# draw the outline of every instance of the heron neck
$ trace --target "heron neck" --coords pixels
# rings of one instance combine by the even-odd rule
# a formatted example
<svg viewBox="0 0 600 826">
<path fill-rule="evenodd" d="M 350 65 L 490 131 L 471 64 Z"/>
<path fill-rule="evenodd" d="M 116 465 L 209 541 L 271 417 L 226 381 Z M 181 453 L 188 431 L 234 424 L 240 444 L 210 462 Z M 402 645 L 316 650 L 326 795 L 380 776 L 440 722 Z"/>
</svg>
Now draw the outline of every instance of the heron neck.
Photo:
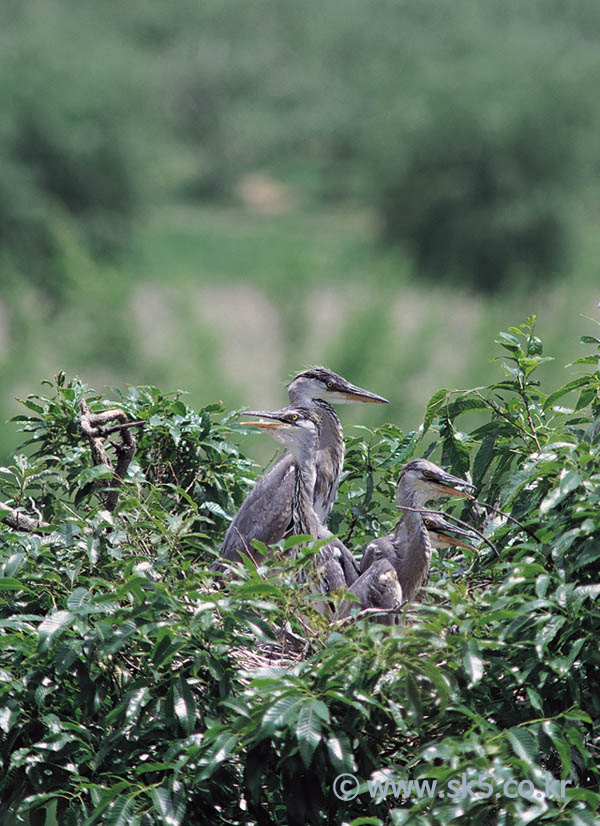
<svg viewBox="0 0 600 826">
<path fill-rule="evenodd" d="M 427 578 L 431 560 L 432 546 L 420 512 L 411 510 L 405 510 L 394 531 L 394 538 L 397 543 L 398 573 L 405 600 L 411 600 L 420 587 Z M 412 495 L 404 495 L 401 504 L 413 508 L 417 508 L 423 506 L 416 491 Z"/>
<path fill-rule="evenodd" d="M 329 513 L 336 498 L 344 460 L 345 448 L 342 429 L 339 419 L 332 406 L 323 400 L 315 400 L 314 408 L 319 418 L 319 435 L 317 457 L 318 476 L 314 493 L 314 503 L 320 520 L 325 524 Z"/>
<path fill-rule="evenodd" d="M 315 510 L 313 502 L 316 479 L 316 471 L 314 461 L 310 466 L 306 463 L 302 464 L 298 463 L 295 486 L 295 492 L 293 504 L 293 516 L 294 532 L 298 534 L 306 534 L 316 537 L 320 535 L 322 526 Z"/>
</svg>

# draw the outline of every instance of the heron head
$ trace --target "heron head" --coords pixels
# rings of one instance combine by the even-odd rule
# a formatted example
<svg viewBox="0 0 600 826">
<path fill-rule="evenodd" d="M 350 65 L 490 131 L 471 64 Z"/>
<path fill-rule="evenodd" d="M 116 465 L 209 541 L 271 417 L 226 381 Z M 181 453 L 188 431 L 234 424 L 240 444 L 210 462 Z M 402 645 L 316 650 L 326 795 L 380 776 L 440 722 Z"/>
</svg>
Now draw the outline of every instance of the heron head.
<svg viewBox="0 0 600 826">
<path fill-rule="evenodd" d="M 326 368 L 317 367 L 302 372 L 292 379 L 288 386 L 288 392 L 292 404 L 311 405 L 315 399 L 336 403 L 356 402 L 375 403 L 388 403 L 386 399 L 349 382 L 341 376 Z"/>
<path fill-rule="evenodd" d="M 424 525 L 428 532 L 431 542 L 434 547 L 460 547 L 475 551 L 478 550 L 459 537 L 470 537 L 469 533 L 457 525 L 446 520 L 441 514 L 435 513 L 427 513 L 423 518 Z"/>
<path fill-rule="evenodd" d="M 244 426 L 255 427 L 265 431 L 292 451 L 297 458 L 306 450 L 315 448 L 318 440 L 318 422 L 313 412 L 309 409 L 291 405 L 291 406 L 275 411 L 246 411 L 246 415 L 256 416 L 268 421 L 256 421 L 240 422 Z"/>
<path fill-rule="evenodd" d="M 402 471 L 398 484 L 398 495 L 407 491 L 416 496 L 417 502 L 424 504 L 429 500 L 453 496 L 465 498 L 469 498 L 473 495 L 469 491 L 474 490 L 474 486 L 470 483 L 453 475 L 426 459 L 417 459 L 408 463 Z"/>
</svg>

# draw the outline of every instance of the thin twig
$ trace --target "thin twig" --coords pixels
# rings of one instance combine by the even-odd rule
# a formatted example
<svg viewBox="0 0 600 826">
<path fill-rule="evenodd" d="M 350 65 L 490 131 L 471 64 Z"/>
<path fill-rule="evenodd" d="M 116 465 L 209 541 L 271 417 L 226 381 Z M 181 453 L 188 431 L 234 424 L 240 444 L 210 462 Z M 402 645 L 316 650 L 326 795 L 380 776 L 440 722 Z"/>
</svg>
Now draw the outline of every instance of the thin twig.
<svg viewBox="0 0 600 826">
<path fill-rule="evenodd" d="M 337 629 L 360 619 L 372 616 L 395 614 L 394 615 L 402 613 L 404 606 L 407 602 L 403 602 L 399 607 L 390 609 L 386 608 L 370 608 L 362 609 L 358 614 L 345 617 L 335 621 L 333 623 L 334 628 Z"/>
<path fill-rule="evenodd" d="M 540 448 L 536 435 L 530 433 L 507 414 L 492 400 L 485 397 L 480 392 L 476 390 L 475 393 L 479 398 L 491 407 L 494 412 L 517 429 L 522 435 L 534 441 L 534 442 L 539 450 Z"/>
<path fill-rule="evenodd" d="M 527 414 L 528 421 L 531 429 L 531 434 L 536 444 L 538 451 L 542 449 L 541 448 L 533 422 L 532 418 L 529 404 L 526 393 L 524 387 L 521 396 L 524 402 Z"/>
<path fill-rule="evenodd" d="M 515 518 L 487 503 L 483 502 L 467 494 L 467 498 L 471 499 L 477 502 L 477 504 L 491 511 L 497 515 L 504 517 L 516 525 L 538 543 L 541 542 L 533 531 L 532 531 Z"/>
</svg>

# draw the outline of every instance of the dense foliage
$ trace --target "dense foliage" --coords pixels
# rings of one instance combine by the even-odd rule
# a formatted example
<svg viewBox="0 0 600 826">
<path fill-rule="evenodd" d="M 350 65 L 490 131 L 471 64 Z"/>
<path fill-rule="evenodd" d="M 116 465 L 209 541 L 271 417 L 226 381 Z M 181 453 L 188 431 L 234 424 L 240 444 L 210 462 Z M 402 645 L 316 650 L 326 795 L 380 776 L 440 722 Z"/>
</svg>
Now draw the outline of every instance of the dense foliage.
<svg viewBox="0 0 600 826">
<path fill-rule="evenodd" d="M 145 424 L 115 512 L 104 510 L 97 494 L 103 471 L 92 467 L 87 442 L 78 431 L 79 402 L 84 396 L 96 411 L 115 405 L 61 374 L 45 396 L 29 396 L 18 420 L 28 439 L 11 466 L 1 470 L 1 496 L 8 506 L 39 511 L 49 525 L 36 534 L 0 527 L 0 809 L 2 823 L 53 826 L 219 824 L 413 824 L 550 822 L 578 826 L 595 823 L 600 801 L 599 515 L 598 420 L 600 413 L 598 353 L 579 359 L 585 370 L 550 394 L 533 378 L 545 360 L 532 320 L 500 335 L 502 379 L 469 392 L 440 390 L 430 399 L 421 428 L 405 435 L 392 425 L 348 437 L 345 476 L 331 523 L 356 550 L 395 523 L 394 487 L 405 459 L 425 453 L 458 474 L 472 473 L 480 502 L 461 514 L 479 524 L 487 538 L 478 551 L 436 556 L 427 597 L 406 609 L 405 624 L 391 629 L 364 621 L 334 629 L 312 610 L 309 597 L 294 582 L 294 563 L 283 553 L 261 568 L 241 565 L 223 588 L 208 570 L 226 526 L 256 472 L 229 439 L 240 430 L 217 404 L 193 412 L 179 396 L 144 387 L 116 393 L 116 403 Z M 367 781 L 436 778 L 439 789 L 470 782 L 482 792 L 481 774 L 494 792 L 485 797 L 370 796 Z M 308 644 L 302 657 L 281 653 L 274 635 L 285 624 Z M 334 794 L 334 779 L 342 772 L 360 780 L 359 796 L 344 801 Z M 544 797 L 547 777 L 567 781 L 564 798 Z M 600 351 L 600 338 L 583 337 Z M 514 795 L 523 780 L 525 796 Z M 466 433 L 461 420 L 476 425 Z"/>
</svg>

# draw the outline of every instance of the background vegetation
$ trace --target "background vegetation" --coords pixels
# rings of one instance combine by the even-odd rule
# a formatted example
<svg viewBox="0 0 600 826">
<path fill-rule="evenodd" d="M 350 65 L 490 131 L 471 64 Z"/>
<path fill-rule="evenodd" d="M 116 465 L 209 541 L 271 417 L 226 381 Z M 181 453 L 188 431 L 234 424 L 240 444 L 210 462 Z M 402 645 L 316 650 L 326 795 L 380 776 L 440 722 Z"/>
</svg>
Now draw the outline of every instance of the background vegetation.
<svg viewBox="0 0 600 826">
<path fill-rule="evenodd" d="M 62 368 L 97 385 L 145 382 L 189 389 L 194 407 L 219 397 L 228 405 L 268 406 L 283 401 L 282 381 L 308 363 L 324 363 L 390 397 L 391 411 L 348 411 L 349 421 L 380 415 L 408 427 L 435 386 L 463 387 L 486 381 L 492 332 L 527 312 L 537 312 L 544 337 L 557 356 L 556 371 L 577 355 L 575 336 L 564 335 L 578 313 L 596 313 L 598 240 L 597 156 L 600 9 L 595 1 L 507 0 L 377 0 L 367 6 L 357 0 L 296 3 L 291 0 L 139 2 L 72 3 L 67 0 L 7 0 L 0 11 L 0 272 L 0 375 L 4 388 L 1 415 L 16 411 L 9 398 L 27 395 L 41 378 Z M 8 429 L 0 435 L 0 450 L 5 456 L 17 439 Z"/>
<path fill-rule="evenodd" d="M 197 412 L 153 387 L 132 388 L 110 403 L 60 375 L 43 396 L 29 396 L 19 421 L 29 443 L 29 459 L 19 452 L 12 466 L 1 469 L 3 497 L 11 507 L 36 508 L 50 524 L 35 535 L 0 526 L 0 817 L 7 826 L 242 824 L 501 824 L 550 822 L 572 826 L 595 825 L 600 804 L 599 587 L 599 337 L 583 337 L 594 352 L 582 358 L 567 384 L 549 393 L 536 377 L 547 369 L 542 343 L 531 320 L 498 336 L 501 356 L 494 383 L 468 392 L 437 391 L 428 403 L 421 427 L 406 434 L 393 424 L 352 437 L 334 521 L 345 541 L 358 550 L 395 523 L 394 489 L 399 470 L 409 457 L 426 453 L 458 474 L 472 473 L 481 505 L 493 503 L 505 513 L 468 508 L 461 515 L 480 524 L 488 540 L 475 551 L 437 555 L 426 599 L 405 611 L 405 625 L 388 628 L 363 621 L 337 629 L 312 610 L 309 596 L 296 584 L 291 558 L 280 553 L 265 567 L 239 566 L 223 589 L 208 570 L 231 514 L 252 480 L 252 469 L 229 439 L 236 427 L 218 404 Z M 119 404 L 145 424 L 115 512 L 106 511 L 91 481 L 103 485 L 78 428 L 79 402 L 85 396 L 95 411 Z M 475 783 L 482 773 L 493 790 L 486 798 L 370 798 L 366 782 L 394 777 Z M 303 656 L 270 660 L 277 628 L 287 622 L 308 646 Z M 347 771 L 362 780 L 359 797 L 345 803 L 332 795 L 334 778 Z M 568 782 L 563 800 L 545 797 L 545 773 Z M 527 780 L 527 796 L 508 797 L 504 783 Z M 475 428 L 463 429 L 466 416 L 476 417 Z"/>
</svg>

